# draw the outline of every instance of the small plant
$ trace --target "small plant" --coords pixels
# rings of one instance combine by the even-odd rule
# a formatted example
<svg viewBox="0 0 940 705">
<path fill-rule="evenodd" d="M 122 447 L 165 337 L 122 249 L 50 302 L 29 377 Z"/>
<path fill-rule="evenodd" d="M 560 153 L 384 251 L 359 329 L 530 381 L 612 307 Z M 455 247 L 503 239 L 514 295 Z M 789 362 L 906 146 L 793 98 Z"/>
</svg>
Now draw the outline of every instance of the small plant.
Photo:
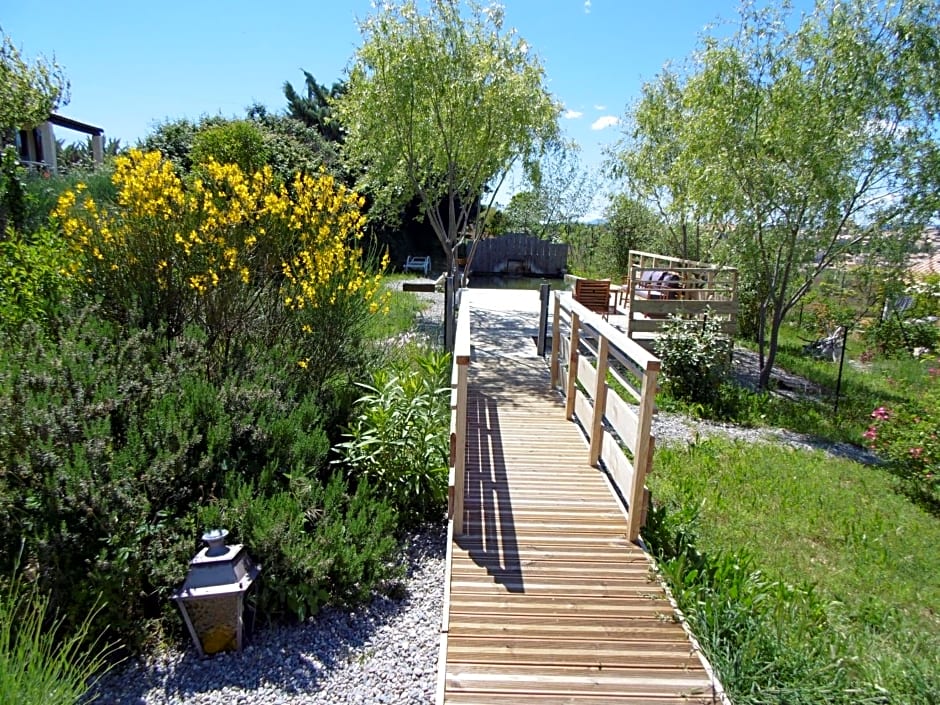
<svg viewBox="0 0 940 705">
<path fill-rule="evenodd" d="M 6 705 L 73 705 L 85 695 L 94 677 L 100 677 L 113 665 L 108 663 L 113 649 L 94 637 L 93 623 L 97 615 L 96 609 L 87 615 L 77 629 L 66 635 L 62 634 L 64 624 L 52 614 L 48 598 L 40 594 L 35 584 L 26 585 L 19 574 L 15 574 L 8 583 L 0 582 L 0 701 Z"/>
<path fill-rule="evenodd" d="M 690 321 L 675 317 L 671 317 L 654 343 L 656 354 L 661 358 L 663 376 L 669 392 L 675 397 L 683 401 L 708 405 L 718 402 L 720 386 L 728 373 L 731 341 L 722 333 L 720 320 L 708 312 L 704 321 Z"/>
<path fill-rule="evenodd" d="M 446 355 L 429 350 L 416 356 L 412 370 L 403 367 L 395 371 L 380 370 L 374 373 L 371 385 L 361 385 L 367 392 L 359 401 L 347 435 L 349 440 L 338 445 L 343 460 L 353 475 L 364 477 L 396 506 L 407 520 L 419 522 L 442 510 L 446 495 L 449 447 L 447 431 L 449 424 L 445 382 L 450 358 Z"/>
</svg>

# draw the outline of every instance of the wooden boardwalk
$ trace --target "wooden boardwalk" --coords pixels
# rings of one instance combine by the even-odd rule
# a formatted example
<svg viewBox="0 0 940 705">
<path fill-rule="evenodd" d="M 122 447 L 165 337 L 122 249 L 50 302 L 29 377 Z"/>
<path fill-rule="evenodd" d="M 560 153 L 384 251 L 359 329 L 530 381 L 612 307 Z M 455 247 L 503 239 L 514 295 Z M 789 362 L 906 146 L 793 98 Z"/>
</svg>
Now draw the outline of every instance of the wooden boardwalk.
<svg viewBox="0 0 940 705">
<path fill-rule="evenodd" d="M 486 315 L 475 315 L 472 339 L 478 346 L 469 370 L 464 534 L 450 542 L 438 698 L 443 704 L 530 703 L 536 705 L 594 703 L 710 703 L 716 700 L 712 681 L 659 583 L 652 579 L 647 554 L 627 539 L 625 515 L 602 472 L 588 465 L 588 447 L 578 426 L 566 420 L 561 396 L 550 389 L 549 371 L 530 341 L 517 342 L 516 353 L 531 345 L 531 355 L 486 351 Z"/>
</svg>

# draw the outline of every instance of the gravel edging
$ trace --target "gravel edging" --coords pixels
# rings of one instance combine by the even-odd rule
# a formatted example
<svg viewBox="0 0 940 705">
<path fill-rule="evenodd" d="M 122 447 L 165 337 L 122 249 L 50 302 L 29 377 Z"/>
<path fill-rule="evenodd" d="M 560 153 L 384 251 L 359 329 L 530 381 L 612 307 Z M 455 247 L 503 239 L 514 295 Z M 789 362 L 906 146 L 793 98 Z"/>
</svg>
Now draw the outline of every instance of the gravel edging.
<svg viewBox="0 0 940 705">
<path fill-rule="evenodd" d="M 403 555 L 407 569 L 400 600 L 378 595 L 368 604 L 352 610 L 328 608 L 299 625 L 259 629 L 242 653 L 225 653 L 206 660 L 198 658 L 191 646 L 183 651 L 173 648 L 146 661 L 135 661 L 106 676 L 98 685 L 96 703 L 103 705 L 252 705 L 364 704 L 381 703 L 400 705 L 434 702 L 442 615 L 446 549 L 446 524 L 430 525 L 411 537 Z"/>
</svg>

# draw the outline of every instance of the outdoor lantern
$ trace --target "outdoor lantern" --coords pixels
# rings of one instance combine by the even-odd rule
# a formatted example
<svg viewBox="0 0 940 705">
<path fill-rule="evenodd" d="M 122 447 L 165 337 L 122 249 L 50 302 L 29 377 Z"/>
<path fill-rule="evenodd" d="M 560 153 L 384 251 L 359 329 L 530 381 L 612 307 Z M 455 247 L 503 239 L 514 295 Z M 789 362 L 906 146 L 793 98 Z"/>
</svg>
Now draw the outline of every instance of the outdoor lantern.
<svg viewBox="0 0 940 705">
<path fill-rule="evenodd" d="M 178 604 L 191 636 L 201 656 L 208 656 L 224 650 L 242 650 L 246 622 L 251 627 L 255 612 L 251 606 L 246 610 L 245 597 L 260 572 L 260 566 L 255 565 L 243 545 L 226 546 L 227 529 L 208 531 L 201 538 L 208 544 L 190 561 L 190 568 L 184 584 L 172 597 Z"/>
</svg>

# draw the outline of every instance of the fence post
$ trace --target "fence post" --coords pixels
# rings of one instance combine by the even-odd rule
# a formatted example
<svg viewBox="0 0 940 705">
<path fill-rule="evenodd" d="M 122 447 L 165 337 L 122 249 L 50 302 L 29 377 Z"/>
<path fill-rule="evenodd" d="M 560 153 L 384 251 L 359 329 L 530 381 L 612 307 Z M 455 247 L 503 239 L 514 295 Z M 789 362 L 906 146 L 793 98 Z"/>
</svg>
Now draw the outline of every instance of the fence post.
<svg viewBox="0 0 940 705">
<path fill-rule="evenodd" d="M 606 381 L 608 365 L 609 342 L 606 336 L 601 335 L 599 339 L 596 372 L 596 384 L 594 392 L 594 404 L 589 453 L 589 464 L 593 467 L 597 467 L 601 452 L 603 437 L 603 419 L 606 409 L 607 386 Z"/>
<path fill-rule="evenodd" d="M 547 283 L 541 283 L 539 292 L 540 298 L 540 304 L 539 327 L 537 341 L 537 354 L 542 357 L 545 357 L 546 341 L 546 332 L 548 317 L 548 303 L 550 291 L 550 285 Z"/>
<path fill-rule="evenodd" d="M 572 309 L 571 314 L 570 348 L 568 359 L 569 365 L 566 392 L 566 420 L 572 420 L 574 416 L 575 404 L 576 384 L 578 372 L 579 354 L 578 350 L 580 339 L 580 316 Z"/>
<path fill-rule="evenodd" d="M 454 293 L 454 276 L 451 274 L 445 278 L 445 291 L 444 296 L 445 300 L 444 341 L 445 351 L 453 353 L 454 347 L 456 322 L 455 318 Z"/>
<path fill-rule="evenodd" d="M 559 357 L 560 355 L 560 298 L 557 292 L 554 298 L 553 325 L 552 334 L 552 346 L 550 362 L 551 380 L 551 388 L 554 389 L 559 385 L 560 361 Z"/>
<path fill-rule="evenodd" d="M 644 491 L 646 476 L 650 468 L 652 446 L 651 431 L 659 366 L 657 360 L 654 367 L 648 364 L 644 372 L 638 411 L 637 439 L 633 462 L 632 484 L 629 489 L 628 506 L 628 540 L 634 542 L 638 540 L 644 513 L 643 505 L 645 496 Z"/>
</svg>

